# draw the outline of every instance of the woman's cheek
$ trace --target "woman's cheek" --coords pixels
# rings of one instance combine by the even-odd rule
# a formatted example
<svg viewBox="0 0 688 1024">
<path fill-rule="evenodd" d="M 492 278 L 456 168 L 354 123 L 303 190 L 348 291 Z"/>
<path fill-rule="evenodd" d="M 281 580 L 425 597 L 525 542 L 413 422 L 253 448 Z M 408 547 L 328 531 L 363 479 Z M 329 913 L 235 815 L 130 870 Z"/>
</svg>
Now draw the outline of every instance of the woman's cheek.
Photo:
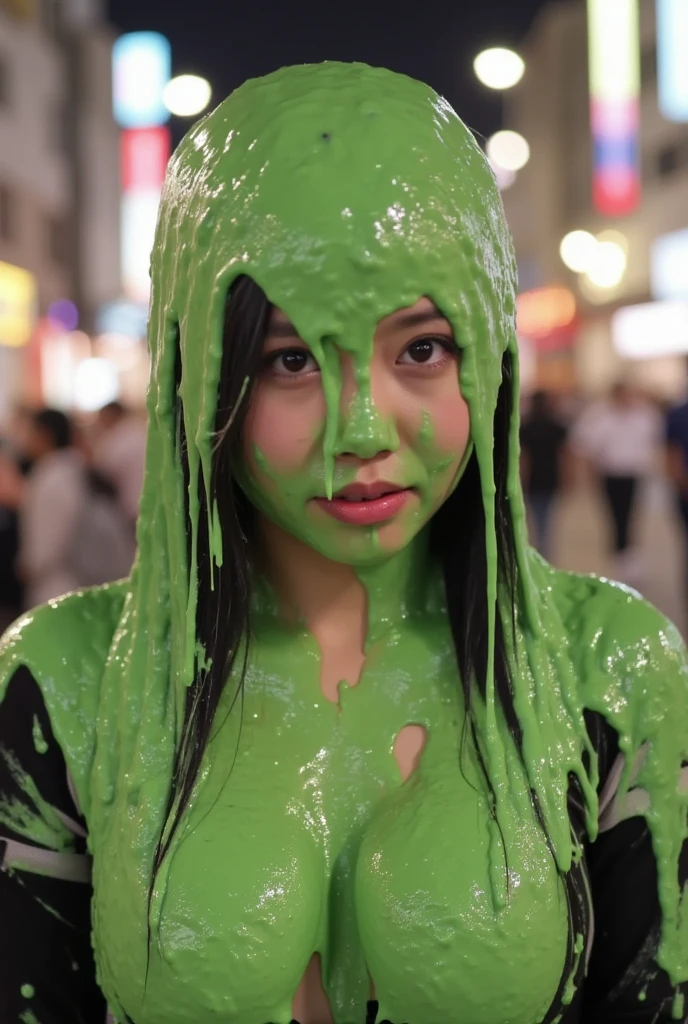
<svg viewBox="0 0 688 1024">
<path fill-rule="evenodd" d="M 470 438 L 470 415 L 468 405 L 462 397 L 451 396 L 438 403 L 435 407 L 433 416 L 434 436 L 434 443 L 439 451 L 456 453 L 458 457 L 462 457 Z"/>
<path fill-rule="evenodd" d="M 311 398 L 301 395 L 301 402 L 296 391 L 285 394 L 276 388 L 259 387 L 256 392 L 244 427 L 244 456 L 249 464 L 255 464 L 255 453 L 256 447 L 273 469 L 279 472 L 297 471 L 308 459 L 322 416 Z"/>
</svg>

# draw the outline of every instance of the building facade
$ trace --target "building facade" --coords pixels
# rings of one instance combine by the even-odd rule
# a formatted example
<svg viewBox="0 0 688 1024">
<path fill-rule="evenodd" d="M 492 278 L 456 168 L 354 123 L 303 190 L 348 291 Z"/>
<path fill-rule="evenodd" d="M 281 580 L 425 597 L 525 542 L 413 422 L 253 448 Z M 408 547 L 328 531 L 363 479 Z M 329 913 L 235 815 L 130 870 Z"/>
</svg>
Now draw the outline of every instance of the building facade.
<svg viewBox="0 0 688 1024">
<path fill-rule="evenodd" d="M 521 47 L 527 70 L 522 82 L 505 98 L 505 126 L 521 133 L 530 143 L 531 159 L 504 195 L 504 204 L 516 246 L 521 290 L 563 285 L 575 295 L 577 310 L 576 329 L 561 346 L 536 353 L 533 384 L 580 389 L 587 393 L 601 392 L 622 376 L 636 379 L 663 397 L 672 398 L 681 393 L 686 384 L 685 358 L 675 355 L 653 355 L 650 343 L 645 354 L 631 360 L 620 357 L 612 342 L 612 317 L 619 308 L 649 302 L 658 297 L 653 291 L 651 257 L 656 240 L 688 226 L 688 125 L 664 120 L 658 106 L 655 0 L 640 0 L 640 135 L 641 201 L 636 211 L 622 218 L 602 217 L 594 208 L 592 198 L 592 148 L 589 106 L 586 0 L 561 0 L 545 6 Z M 564 235 L 575 230 L 612 233 L 622 241 L 628 258 L 625 273 L 617 286 L 600 289 L 565 267 L 558 251 Z"/>
<path fill-rule="evenodd" d="M 0 424 L 14 403 L 26 397 L 21 393 L 37 360 L 29 358 L 38 326 L 52 305 L 66 299 L 77 305 L 80 327 L 89 332 L 97 307 L 119 295 L 118 230 L 119 212 L 118 132 L 112 119 L 110 53 L 115 34 L 103 23 L 99 0 L 0 0 Z"/>
</svg>

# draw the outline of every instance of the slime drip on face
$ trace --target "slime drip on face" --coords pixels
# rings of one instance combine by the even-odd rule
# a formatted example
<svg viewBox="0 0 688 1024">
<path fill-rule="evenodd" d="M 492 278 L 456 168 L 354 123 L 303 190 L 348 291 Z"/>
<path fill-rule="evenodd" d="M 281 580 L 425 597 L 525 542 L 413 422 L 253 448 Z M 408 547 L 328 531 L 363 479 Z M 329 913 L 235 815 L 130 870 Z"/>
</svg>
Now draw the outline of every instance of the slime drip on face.
<svg viewBox="0 0 688 1024">
<path fill-rule="evenodd" d="M 228 779 L 237 734 L 218 730 L 190 800 L 188 813 L 157 878 L 148 922 L 145 899 L 188 688 L 207 656 L 195 640 L 198 578 L 223 560 L 222 530 L 210 486 L 226 294 L 235 277 L 248 274 L 292 324 L 321 367 L 325 401 L 318 486 L 336 490 L 347 358 L 364 385 L 379 322 L 427 297 L 446 317 L 460 351 L 460 382 L 481 482 L 487 558 L 488 668 L 474 701 L 478 738 L 496 798 L 495 810 L 506 848 L 522 859 L 524 874 L 507 901 L 504 849 L 493 825 L 491 846 L 436 865 L 446 890 L 460 872 L 490 872 L 479 904 L 488 939 L 474 943 L 465 1000 L 494 953 L 493 937 L 513 905 L 518 932 L 535 942 L 549 973 L 561 968 L 561 928 L 554 943 L 540 924 L 539 879 L 548 877 L 530 793 L 536 793 L 560 871 L 568 871 L 574 851 L 566 800 L 571 773 L 579 779 L 593 838 L 598 814 L 596 766 L 582 716 L 586 707 L 607 717 L 630 764 L 644 753 L 636 785 L 645 789 L 664 921 L 658 959 L 676 984 L 688 977 L 686 922 L 676 865 L 686 826 L 686 796 L 676 782 L 688 753 L 688 682 L 682 646 L 675 630 L 655 611 L 623 589 L 554 572 L 527 549 L 518 472 L 518 413 L 511 422 L 508 497 L 519 567 L 512 674 L 515 708 L 523 734 L 524 771 L 494 694 L 493 656 L 498 594 L 492 426 L 505 351 L 516 369 L 514 258 L 495 182 L 478 144 L 449 106 L 426 86 L 383 70 L 336 63 L 292 68 L 246 84 L 190 132 L 171 161 L 162 202 L 152 267 L 150 424 L 146 477 L 138 531 L 139 556 L 130 581 L 68 599 L 29 616 L 7 636 L 0 661 L 0 684 L 25 662 L 40 683 L 88 823 L 94 866 L 94 935 L 101 985 L 120 1018 L 125 1006 L 140 1024 L 196 1019 L 201 996 L 206 1019 L 234 1021 L 243 986 L 271 993 L 276 972 L 251 953 L 272 911 L 292 885 L 294 931 L 283 935 L 279 957 L 289 958 L 300 923 L 313 941 L 308 885 L 322 865 L 301 834 L 290 833 L 277 883 L 260 891 L 264 915 L 251 933 L 225 909 L 254 881 L 263 862 L 241 862 L 242 872 L 228 873 L 237 808 L 230 804 L 212 827 L 227 838 L 225 854 L 200 873 L 193 855 L 204 852 L 196 836 Z M 314 749 L 305 774 L 314 790 L 346 734 L 362 757 L 361 787 L 373 787 L 394 768 L 367 742 L 383 703 L 374 686 L 344 690 L 341 718 L 328 717 L 334 747 Z M 393 664 L 391 704 L 399 700 L 399 677 L 419 697 L 416 723 L 428 725 L 428 760 L 437 737 L 451 728 L 452 698 L 449 690 L 431 706 L 425 675 L 447 643 L 446 621 L 429 648 L 420 637 L 406 664 Z M 276 782 L 250 821 L 263 855 L 280 814 L 275 794 L 286 776 L 272 754 L 273 735 L 261 732 L 263 705 L 251 706 L 252 740 L 228 785 L 229 792 L 260 748 Z M 366 968 L 349 918 L 339 949 L 346 963 L 338 1006 L 367 988 Z M 512 986 L 504 1018 L 536 1024 L 548 1007 L 528 1004 L 529 994 L 508 957 L 499 962 Z M 377 990 L 394 999 L 394 968 L 381 945 L 368 951 Z M 189 465 L 187 524 L 176 420 L 178 364 Z M 212 564 L 198 564 L 199 484 L 207 494 Z M 425 889 L 424 865 L 398 846 L 396 866 L 413 893 Z M 278 702 L 284 649 L 277 634 L 261 678 Z M 286 753 L 295 760 L 330 711 L 311 701 L 307 726 Z M 431 903 L 412 914 L 411 936 L 433 932 Z M 375 936 L 374 908 L 360 906 L 359 932 Z M 208 917 L 200 922 L 183 917 L 201 892 Z M 493 1001 L 472 1010 L 474 1024 L 495 1021 Z M 222 937 L 227 928 L 245 960 L 228 961 Z M 301 692 L 296 687 L 274 731 L 284 730 Z M 143 999 L 147 924 L 151 923 L 151 972 Z M 354 422 L 366 422 L 369 393 L 361 386 Z M 432 424 L 418 424 L 418 444 L 432 446 Z M 313 649 L 305 635 L 297 666 L 305 671 Z M 360 793 L 336 797 L 354 815 Z M 289 1021 L 290 1003 L 281 1002 L 271 1020 Z M 462 832 L 448 800 L 446 828 Z M 545 885 L 550 912 L 562 893 Z M 432 984 L 433 958 L 427 951 L 423 967 Z M 266 1024 L 256 1005 L 249 1024 Z"/>
<path fill-rule="evenodd" d="M 350 493 L 353 482 L 389 496 L 378 502 L 327 501 L 328 482 L 323 456 L 326 410 L 321 371 L 288 322 L 273 313 L 273 330 L 268 332 L 264 368 L 253 395 L 243 433 L 243 453 L 235 472 L 252 504 L 282 528 L 333 561 L 362 566 L 378 563 L 403 548 L 428 522 L 457 483 L 468 442 L 469 430 L 468 411 L 459 389 L 455 343 L 449 325 L 426 298 L 412 308 L 387 317 L 377 328 L 371 365 L 357 366 L 353 359 L 345 357 L 338 431 L 335 439 L 333 493 Z M 334 361 L 325 349 L 328 365 Z"/>
</svg>

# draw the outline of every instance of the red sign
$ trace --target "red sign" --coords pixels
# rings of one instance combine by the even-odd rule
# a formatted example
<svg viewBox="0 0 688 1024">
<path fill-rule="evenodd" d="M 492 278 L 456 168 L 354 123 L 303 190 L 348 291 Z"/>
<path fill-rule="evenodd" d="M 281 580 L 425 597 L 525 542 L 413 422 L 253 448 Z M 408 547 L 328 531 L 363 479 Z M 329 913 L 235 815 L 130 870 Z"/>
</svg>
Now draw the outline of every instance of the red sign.
<svg viewBox="0 0 688 1024">
<path fill-rule="evenodd" d="M 517 333 L 532 342 L 536 350 L 541 352 L 566 347 L 573 342 L 577 326 L 575 295 L 567 288 L 566 287 L 545 287 L 521 293 L 517 296 Z"/>
<path fill-rule="evenodd" d="M 120 153 L 122 188 L 124 192 L 161 189 L 171 149 L 170 129 L 166 127 L 160 126 L 151 128 L 125 130 L 121 132 Z"/>
</svg>

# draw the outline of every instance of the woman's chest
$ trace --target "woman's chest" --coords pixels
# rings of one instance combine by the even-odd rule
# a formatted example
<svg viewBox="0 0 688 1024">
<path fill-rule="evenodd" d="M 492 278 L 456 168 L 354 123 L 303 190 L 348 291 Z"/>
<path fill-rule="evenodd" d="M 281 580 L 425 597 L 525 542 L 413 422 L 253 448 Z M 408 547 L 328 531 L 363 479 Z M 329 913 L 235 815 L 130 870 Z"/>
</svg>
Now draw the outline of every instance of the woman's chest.
<svg viewBox="0 0 688 1024">
<path fill-rule="evenodd" d="M 321 953 L 324 982 L 336 1024 L 362 1024 L 372 978 L 382 1019 L 418 1024 L 539 1020 L 554 995 L 563 965 L 566 936 L 565 904 L 547 849 L 535 822 L 523 822 L 507 839 L 510 898 L 505 909 L 494 906 L 490 874 L 495 838 L 480 776 L 470 752 L 461 760 L 462 719 L 455 678 L 439 660 L 420 681 L 381 661 L 374 678 L 364 674 L 357 687 L 340 686 L 338 705 L 325 700 L 318 686 L 304 689 L 304 679 L 273 672 L 270 661 L 256 664 L 247 685 L 242 711 L 218 731 L 182 835 L 159 875 L 151 907 L 151 946 L 146 999 L 143 995 L 146 884 L 145 851 L 137 849 L 134 813 L 102 851 L 96 890 L 96 937 L 99 957 L 123 1009 L 136 1024 L 172 1024 L 210 1019 L 235 1024 L 289 1024 L 293 997 L 313 953 Z M 420 727 L 423 747 L 417 767 L 404 783 L 399 761 L 399 738 L 409 726 Z"/>
</svg>

